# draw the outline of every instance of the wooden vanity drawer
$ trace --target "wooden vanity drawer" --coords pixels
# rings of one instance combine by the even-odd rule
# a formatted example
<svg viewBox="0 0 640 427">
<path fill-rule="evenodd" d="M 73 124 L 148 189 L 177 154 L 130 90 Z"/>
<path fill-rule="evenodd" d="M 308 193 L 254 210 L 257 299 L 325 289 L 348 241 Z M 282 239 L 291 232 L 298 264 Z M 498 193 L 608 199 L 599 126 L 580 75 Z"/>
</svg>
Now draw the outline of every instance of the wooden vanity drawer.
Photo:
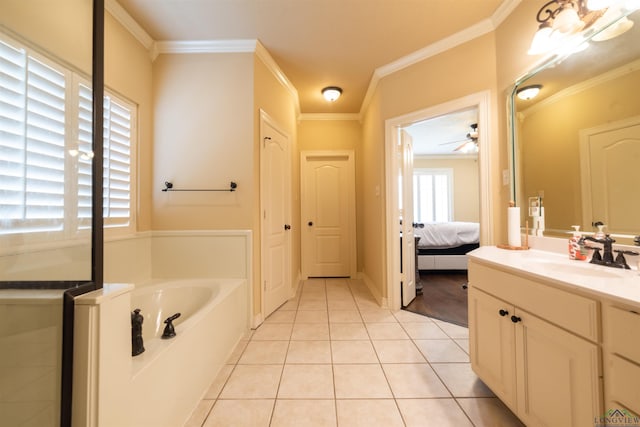
<svg viewBox="0 0 640 427">
<path fill-rule="evenodd" d="M 616 353 L 640 364 L 640 343 L 637 338 L 640 327 L 640 314 L 631 310 L 613 306 L 606 306 L 604 313 L 604 324 L 606 329 L 605 340 L 608 347 L 609 351 Z"/>
<path fill-rule="evenodd" d="M 525 310 L 578 335 L 595 342 L 599 342 L 599 303 L 595 300 L 568 292 L 543 283 L 480 264 L 470 260 L 469 265 L 469 284 Z"/>
<path fill-rule="evenodd" d="M 614 355 L 608 358 L 606 370 L 605 370 L 608 382 L 608 386 L 606 391 L 608 400 L 618 402 L 635 413 L 640 413 L 640 387 L 637 386 L 640 384 L 640 366 Z"/>
</svg>

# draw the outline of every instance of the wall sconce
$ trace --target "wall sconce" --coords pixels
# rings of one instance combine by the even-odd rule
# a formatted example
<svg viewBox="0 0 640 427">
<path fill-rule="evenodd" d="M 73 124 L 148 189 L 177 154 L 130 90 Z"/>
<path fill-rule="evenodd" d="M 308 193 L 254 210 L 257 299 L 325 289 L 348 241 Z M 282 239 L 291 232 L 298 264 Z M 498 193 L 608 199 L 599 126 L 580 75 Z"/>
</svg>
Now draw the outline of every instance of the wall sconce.
<svg viewBox="0 0 640 427">
<path fill-rule="evenodd" d="M 534 85 L 526 86 L 519 88 L 516 92 L 517 97 L 523 100 L 528 100 L 532 99 L 537 96 L 542 87 L 542 85 L 537 84 L 539 85 Z"/>
<path fill-rule="evenodd" d="M 331 87 L 325 87 L 322 91 L 323 96 L 326 100 L 330 102 L 334 102 L 340 97 L 342 93 L 342 89 L 339 87 L 333 86 L 329 86 Z"/>
<path fill-rule="evenodd" d="M 623 3 L 619 0 L 551 0 L 544 4 L 537 13 L 536 20 L 540 25 L 532 41 L 528 54 L 535 55 L 546 53 L 557 47 L 561 41 L 567 37 L 587 29 L 602 18 L 605 24 L 619 11 L 619 6 Z M 612 38 L 625 31 L 621 31 L 607 38 Z"/>
</svg>

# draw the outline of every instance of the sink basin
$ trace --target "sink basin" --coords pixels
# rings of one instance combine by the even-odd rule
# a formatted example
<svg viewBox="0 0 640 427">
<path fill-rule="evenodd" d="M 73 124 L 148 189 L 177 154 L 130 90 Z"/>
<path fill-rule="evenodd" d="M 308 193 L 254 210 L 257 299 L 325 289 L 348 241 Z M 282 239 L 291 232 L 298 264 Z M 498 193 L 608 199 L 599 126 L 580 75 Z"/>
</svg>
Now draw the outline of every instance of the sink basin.
<svg viewBox="0 0 640 427">
<path fill-rule="evenodd" d="M 601 266 L 582 261 L 577 261 L 573 262 L 569 260 L 565 261 L 546 259 L 532 259 L 526 263 L 531 266 L 533 271 L 537 269 L 546 273 L 552 273 L 574 275 L 593 278 L 620 278 L 625 276 L 625 270 L 619 269 L 612 267 Z"/>
</svg>

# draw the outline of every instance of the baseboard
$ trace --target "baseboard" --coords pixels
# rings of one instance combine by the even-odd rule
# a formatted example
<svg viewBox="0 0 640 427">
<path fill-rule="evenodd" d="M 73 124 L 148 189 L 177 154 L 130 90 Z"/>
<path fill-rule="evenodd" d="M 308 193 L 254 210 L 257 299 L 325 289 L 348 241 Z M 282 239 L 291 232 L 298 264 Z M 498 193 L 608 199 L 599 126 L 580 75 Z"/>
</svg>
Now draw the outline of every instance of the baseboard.
<svg viewBox="0 0 640 427">
<path fill-rule="evenodd" d="M 374 282 L 367 276 L 365 272 L 358 272 L 358 279 L 363 281 L 375 299 L 378 304 L 383 308 L 388 308 L 388 299 L 385 297 L 383 297 L 379 290 L 375 286 Z"/>
</svg>

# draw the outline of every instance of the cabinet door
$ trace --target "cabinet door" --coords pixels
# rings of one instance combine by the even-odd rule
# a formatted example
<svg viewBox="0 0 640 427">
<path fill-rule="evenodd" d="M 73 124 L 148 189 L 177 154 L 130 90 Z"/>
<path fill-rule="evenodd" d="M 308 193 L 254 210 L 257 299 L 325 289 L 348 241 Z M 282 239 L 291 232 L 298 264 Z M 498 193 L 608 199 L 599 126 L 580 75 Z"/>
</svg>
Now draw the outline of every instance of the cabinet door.
<svg viewBox="0 0 640 427">
<path fill-rule="evenodd" d="M 521 420 L 530 426 L 555 426 L 578 427 L 593 425 L 594 419 L 601 414 L 601 392 L 599 351 L 596 345 L 548 323 L 522 310 L 517 310 L 516 337 L 516 354 L 518 394 L 518 404 L 517 413 Z"/>
<path fill-rule="evenodd" d="M 469 288 L 468 301 L 470 352 L 471 364 L 474 371 L 497 396 L 508 406 L 515 411 L 516 382 L 515 365 L 515 339 L 514 326 L 509 317 L 514 313 L 514 307 L 501 300 L 474 288 L 472 282 Z"/>
</svg>

